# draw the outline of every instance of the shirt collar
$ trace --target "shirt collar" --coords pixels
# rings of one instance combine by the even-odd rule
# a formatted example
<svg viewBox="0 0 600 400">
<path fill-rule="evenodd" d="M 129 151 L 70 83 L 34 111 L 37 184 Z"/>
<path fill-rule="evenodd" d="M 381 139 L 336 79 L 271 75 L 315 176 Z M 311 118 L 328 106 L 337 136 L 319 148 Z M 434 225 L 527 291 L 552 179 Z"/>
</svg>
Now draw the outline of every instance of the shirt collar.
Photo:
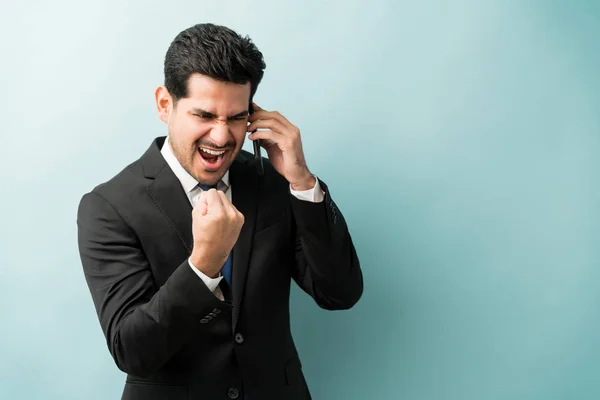
<svg viewBox="0 0 600 400">
<path fill-rule="evenodd" d="M 198 181 L 187 172 L 181 165 L 173 153 L 169 140 L 169 136 L 167 136 L 161 149 L 161 153 L 169 166 L 178 179 L 180 181 L 185 192 L 187 194 L 197 187 Z M 229 188 L 229 168 L 221 179 L 221 181 Z"/>
</svg>

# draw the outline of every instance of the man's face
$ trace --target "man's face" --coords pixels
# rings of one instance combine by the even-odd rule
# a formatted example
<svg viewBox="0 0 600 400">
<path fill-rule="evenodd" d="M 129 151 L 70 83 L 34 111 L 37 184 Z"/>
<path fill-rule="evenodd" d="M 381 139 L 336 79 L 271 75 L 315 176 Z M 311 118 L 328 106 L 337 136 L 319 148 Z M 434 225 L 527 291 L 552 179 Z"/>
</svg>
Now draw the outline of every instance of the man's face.
<svg viewBox="0 0 600 400">
<path fill-rule="evenodd" d="M 156 99 L 160 118 L 168 124 L 168 132 L 173 153 L 184 169 L 200 183 L 210 185 L 216 184 L 223 176 L 239 152 L 245 139 L 250 95 L 250 83 L 240 84 L 221 82 L 200 74 L 193 74 L 188 81 L 188 97 L 179 99 L 176 105 L 173 105 L 172 98 L 164 87 L 157 88 Z"/>
</svg>

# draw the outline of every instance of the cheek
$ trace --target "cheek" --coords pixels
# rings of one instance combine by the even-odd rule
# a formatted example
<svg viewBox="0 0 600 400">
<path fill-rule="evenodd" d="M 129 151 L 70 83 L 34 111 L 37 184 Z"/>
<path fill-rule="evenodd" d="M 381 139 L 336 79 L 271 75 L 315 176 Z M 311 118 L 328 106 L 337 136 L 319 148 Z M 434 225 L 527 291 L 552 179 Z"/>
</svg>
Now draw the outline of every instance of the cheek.
<svg viewBox="0 0 600 400">
<path fill-rule="evenodd" d="M 237 146 L 241 146 L 245 139 L 248 133 L 246 131 L 246 125 L 242 125 L 244 126 L 235 126 L 230 129 L 230 132 L 236 142 Z"/>
<path fill-rule="evenodd" d="M 195 148 L 197 143 L 199 139 L 210 133 L 211 128 L 208 124 L 204 124 L 193 121 L 186 121 L 185 125 L 181 127 L 181 136 L 185 142 L 187 146 Z"/>
</svg>

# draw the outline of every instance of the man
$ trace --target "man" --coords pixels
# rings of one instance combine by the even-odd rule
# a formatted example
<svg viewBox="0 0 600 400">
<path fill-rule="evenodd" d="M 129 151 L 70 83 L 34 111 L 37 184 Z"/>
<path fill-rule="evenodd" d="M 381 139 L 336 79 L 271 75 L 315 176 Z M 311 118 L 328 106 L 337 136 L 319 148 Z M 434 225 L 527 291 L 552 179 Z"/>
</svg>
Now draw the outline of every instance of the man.
<svg viewBox="0 0 600 400">
<path fill-rule="evenodd" d="M 84 272 L 111 355 L 120 369 L 127 373 L 122 399 L 251 399 L 311 399 L 290 330 L 289 297 L 292 279 L 325 310 L 350 309 L 363 294 L 361 267 L 345 222 L 325 183 L 310 173 L 305 161 L 299 129 L 278 112 L 265 110 L 252 102 L 265 67 L 263 56 L 251 41 L 222 26 L 199 24 L 180 33 L 171 44 L 164 61 L 165 83 L 154 93 L 159 117 L 168 125 L 168 136 L 155 139 L 143 156 L 108 181 L 83 196 L 78 211 L 78 242 Z M 259 141 L 269 156 L 263 160 L 263 172 L 251 153 L 241 150 L 246 134 L 258 130 L 248 138 Z"/>
</svg>

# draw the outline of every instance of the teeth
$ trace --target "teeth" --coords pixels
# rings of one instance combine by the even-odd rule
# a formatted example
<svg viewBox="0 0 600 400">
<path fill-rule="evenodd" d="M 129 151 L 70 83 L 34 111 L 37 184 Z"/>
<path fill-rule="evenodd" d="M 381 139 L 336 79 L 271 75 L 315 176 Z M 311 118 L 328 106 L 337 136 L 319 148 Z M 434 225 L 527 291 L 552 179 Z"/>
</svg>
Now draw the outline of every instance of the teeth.
<svg viewBox="0 0 600 400">
<path fill-rule="evenodd" d="M 214 155 L 220 155 L 224 154 L 225 151 L 215 151 L 203 148 L 201 148 L 199 149 L 209 154 Z"/>
</svg>

